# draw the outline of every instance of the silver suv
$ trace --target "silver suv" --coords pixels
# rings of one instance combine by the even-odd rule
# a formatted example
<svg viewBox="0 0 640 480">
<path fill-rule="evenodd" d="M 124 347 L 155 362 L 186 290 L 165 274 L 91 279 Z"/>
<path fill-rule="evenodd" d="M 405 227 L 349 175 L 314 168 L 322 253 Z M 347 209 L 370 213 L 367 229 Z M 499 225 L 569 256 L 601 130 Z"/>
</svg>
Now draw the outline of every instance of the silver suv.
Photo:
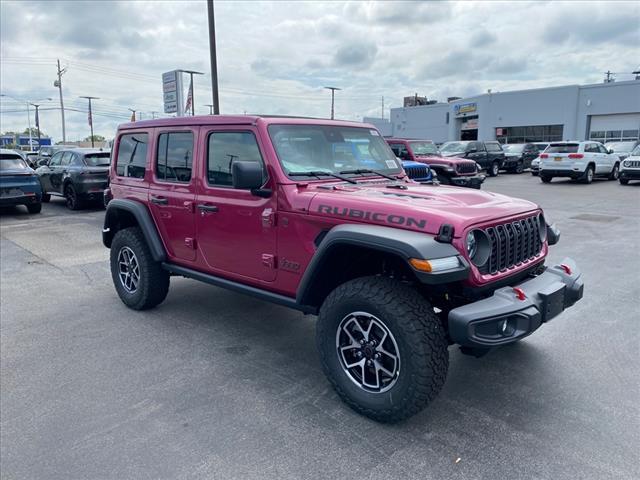
<svg viewBox="0 0 640 480">
<path fill-rule="evenodd" d="M 640 145 L 635 147 L 635 148 L 628 157 L 621 162 L 619 176 L 619 180 L 622 185 L 627 185 L 630 180 L 640 180 Z"/>
</svg>

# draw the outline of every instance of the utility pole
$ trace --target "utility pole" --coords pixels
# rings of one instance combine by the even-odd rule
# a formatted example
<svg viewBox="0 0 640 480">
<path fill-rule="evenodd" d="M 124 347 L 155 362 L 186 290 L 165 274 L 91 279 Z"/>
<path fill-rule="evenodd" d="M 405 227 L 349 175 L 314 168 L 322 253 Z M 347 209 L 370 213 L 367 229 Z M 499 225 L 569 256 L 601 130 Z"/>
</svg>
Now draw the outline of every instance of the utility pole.
<svg viewBox="0 0 640 480">
<path fill-rule="evenodd" d="M 341 90 L 341 88 L 335 87 L 326 86 L 323 88 L 330 90 L 331 90 L 331 118 L 333 121 L 334 117 L 334 99 L 335 91 L 337 90 Z"/>
<path fill-rule="evenodd" d="M 152 119 L 156 119 L 156 114 L 159 112 L 155 111 L 153 111 L 151 112 L 152 118 Z"/>
<path fill-rule="evenodd" d="M 37 130 L 38 142 L 38 149 L 40 149 L 41 141 L 41 135 L 39 121 L 39 104 L 30 104 L 35 107 L 35 125 Z"/>
<path fill-rule="evenodd" d="M 613 74 L 614 73 L 609 70 L 605 73 L 606 76 L 605 83 L 611 83 L 612 79 L 611 78 Z"/>
<path fill-rule="evenodd" d="M 136 114 L 137 110 L 131 109 L 129 108 L 128 110 L 132 112 L 131 122 L 135 122 L 136 120 Z"/>
<path fill-rule="evenodd" d="M 381 111 L 382 115 L 381 116 L 382 120 L 384 120 L 384 96 L 382 96 L 381 99 Z"/>
<path fill-rule="evenodd" d="M 60 105 L 62 125 L 62 131 L 63 143 L 66 143 L 65 115 L 64 110 L 63 96 L 62 87 L 62 75 L 66 72 L 66 68 L 62 69 L 61 70 L 59 58 L 57 61 L 57 75 L 58 79 L 54 82 L 54 86 L 58 88 L 59 90 Z"/>
<path fill-rule="evenodd" d="M 218 82 L 217 60 L 214 13 L 214 7 L 213 0 L 207 0 L 208 14 L 209 39 L 212 89 L 212 100 L 215 116 L 220 113 L 219 103 Z"/>
<path fill-rule="evenodd" d="M 210 113 L 211 116 L 213 113 L 213 105 L 211 104 L 207 104 L 203 106 L 209 107 Z"/>
<path fill-rule="evenodd" d="M 92 99 L 99 99 L 99 97 L 87 96 L 81 96 L 78 98 L 83 98 L 88 99 L 88 119 L 90 127 L 91 139 L 91 145 L 93 149 L 94 147 L 94 134 L 93 130 L 92 111 Z"/>
</svg>

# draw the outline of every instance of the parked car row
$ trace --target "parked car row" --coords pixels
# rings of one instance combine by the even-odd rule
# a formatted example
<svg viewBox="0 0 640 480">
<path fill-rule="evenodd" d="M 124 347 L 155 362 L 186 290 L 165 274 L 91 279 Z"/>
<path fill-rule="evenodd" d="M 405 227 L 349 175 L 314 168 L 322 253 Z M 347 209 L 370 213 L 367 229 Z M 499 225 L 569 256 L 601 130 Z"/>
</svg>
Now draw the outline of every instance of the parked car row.
<svg viewBox="0 0 640 480">
<path fill-rule="evenodd" d="M 52 195 L 65 197 L 68 209 L 76 210 L 83 208 L 88 202 L 95 201 L 103 204 L 103 195 L 108 183 L 108 173 L 110 162 L 110 152 L 98 149 L 74 148 L 57 148 L 50 157 L 46 154 L 37 162 L 33 162 L 19 151 L 0 149 L 0 206 L 25 205 L 31 213 L 40 213 L 43 202 L 49 202 Z"/>
</svg>

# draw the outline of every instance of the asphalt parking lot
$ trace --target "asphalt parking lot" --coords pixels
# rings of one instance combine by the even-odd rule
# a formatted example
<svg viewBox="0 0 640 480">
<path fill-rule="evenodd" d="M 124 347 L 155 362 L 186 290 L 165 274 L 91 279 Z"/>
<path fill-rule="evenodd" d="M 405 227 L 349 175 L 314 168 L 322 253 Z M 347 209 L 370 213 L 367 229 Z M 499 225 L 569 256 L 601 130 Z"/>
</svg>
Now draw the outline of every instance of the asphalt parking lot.
<svg viewBox="0 0 640 480">
<path fill-rule="evenodd" d="M 399 425 L 381 425 L 355 414 L 335 396 L 321 370 L 314 343 L 314 317 L 182 278 L 173 278 L 168 298 L 159 308 L 145 312 L 130 311 L 117 298 L 109 273 L 108 252 L 101 244 L 102 209 L 69 212 L 60 199 L 44 206 L 41 215 L 29 215 L 21 207 L 0 212 L 1 240 L 0 382 L 1 478 L 101 479 L 184 478 L 306 478 L 625 479 L 640 478 L 638 451 L 640 444 L 640 254 L 640 185 L 624 186 L 603 180 L 585 186 L 558 179 L 547 186 L 528 174 L 487 179 L 484 189 L 526 198 L 539 203 L 562 231 L 561 243 L 551 249 L 550 262 L 572 256 L 584 272 L 585 299 L 522 342 L 475 360 L 451 347 L 448 380 L 440 396 L 422 413 Z"/>
</svg>

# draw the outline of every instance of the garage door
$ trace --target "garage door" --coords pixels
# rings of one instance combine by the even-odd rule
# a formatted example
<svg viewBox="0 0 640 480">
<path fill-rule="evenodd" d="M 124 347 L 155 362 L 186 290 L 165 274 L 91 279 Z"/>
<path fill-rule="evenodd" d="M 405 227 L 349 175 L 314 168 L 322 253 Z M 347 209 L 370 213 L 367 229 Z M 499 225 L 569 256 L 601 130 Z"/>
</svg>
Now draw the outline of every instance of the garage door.
<svg viewBox="0 0 640 480">
<path fill-rule="evenodd" d="M 609 141 L 632 140 L 638 140 L 640 137 L 640 113 L 632 114 L 602 115 L 595 115 L 591 117 L 590 132 L 590 139 L 605 142 Z"/>
</svg>

